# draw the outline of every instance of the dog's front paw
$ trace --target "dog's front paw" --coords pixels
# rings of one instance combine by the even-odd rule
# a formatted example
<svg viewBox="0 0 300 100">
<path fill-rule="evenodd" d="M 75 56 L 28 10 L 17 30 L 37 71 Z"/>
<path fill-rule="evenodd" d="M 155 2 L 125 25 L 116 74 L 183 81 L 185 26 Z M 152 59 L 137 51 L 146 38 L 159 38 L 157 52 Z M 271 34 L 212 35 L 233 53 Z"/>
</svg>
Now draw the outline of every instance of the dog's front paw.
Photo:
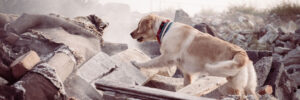
<svg viewBox="0 0 300 100">
<path fill-rule="evenodd" d="M 140 68 L 139 64 L 135 61 L 131 61 L 131 64 L 137 68 L 140 69 Z"/>
</svg>

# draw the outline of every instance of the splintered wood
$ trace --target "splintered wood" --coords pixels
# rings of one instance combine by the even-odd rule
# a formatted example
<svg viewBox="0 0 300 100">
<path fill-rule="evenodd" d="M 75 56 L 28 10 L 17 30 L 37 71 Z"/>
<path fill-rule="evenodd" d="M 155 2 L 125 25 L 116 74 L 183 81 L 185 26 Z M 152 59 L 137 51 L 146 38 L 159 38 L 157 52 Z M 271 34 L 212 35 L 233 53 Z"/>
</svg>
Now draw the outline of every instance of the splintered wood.
<svg viewBox="0 0 300 100">
<path fill-rule="evenodd" d="M 209 93 L 221 86 L 225 84 L 226 82 L 227 84 L 227 82 L 226 78 L 220 77 L 208 76 L 204 76 L 206 77 L 200 78 L 191 84 L 183 88 L 176 92 L 183 93 L 184 93 L 196 96 L 201 96 Z"/>
</svg>

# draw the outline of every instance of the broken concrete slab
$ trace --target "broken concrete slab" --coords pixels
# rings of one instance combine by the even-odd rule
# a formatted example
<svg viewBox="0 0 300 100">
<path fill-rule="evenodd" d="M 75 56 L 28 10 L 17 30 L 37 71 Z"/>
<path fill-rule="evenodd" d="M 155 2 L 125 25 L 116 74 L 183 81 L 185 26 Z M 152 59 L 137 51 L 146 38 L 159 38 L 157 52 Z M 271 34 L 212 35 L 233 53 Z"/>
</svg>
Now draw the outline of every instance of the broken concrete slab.
<svg viewBox="0 0 300 100">
<path fill-rule="evenodd" d="M 39 61 L 40 63 L 40 59 L 38 55 L 35 51 L 30 51 L 25 54 L 17 58 L 10 66 L 12 70 L 13 76 L 17 79 L 21 77 L 23 75 L 29 70 L 33 68 Z"/>
<path fill-rule="evenodd" d="M 52 67 L 54 67 L 56 70 L 57 75 L 59 76 L 62 81 L 63 81 L 72 73 L 74 68 L 76 64 L 75 63 L 76 61 L 74 60 L 75 58 L 72 59 L 70 55 L 66 54 L 67 53 L 57 52 L 59 53 L 55 53 L 53 57 L 49 59 L 47 63 Z"/>
<path fill-rule="evenodd" d="M 209 76 L 205 76 L 205 77 L 200 78 L 191 84 L 183 88 L 176 92 L 183 93 L 184 93 L 196 96 L 201 96 L 209 93 L 221 86 L 225 84 L 226 82 L 227 84 L 227 79 L 222 77 Z"/>
<path fill-rule="evenodd" d="M 254 64 L 255 70 L 257 74 L 257 77 L 259 77 L 258 80 L 258 86 L 263 86 L 263 85 L 265 82 L 270 71 L 272 64 L 272 57 L 264 57 L 262 58 Z"/>
<path fill-rule="evenodd" d="M 102 52 L 99 52 L 94 56 L 83 64 L 77 71 L 77 74 L 89 83 L 90 83 L 95 80 L 104 76 L 105 75 L 106 75 L 113 71 L 116 67 L 115 62 L 112 61 L 108 55 Z"/>
<path fill-rule="evenodd" d="M 67 96 L 70 97 L 77 98 L 74 100 L 101 100 L 102 96 L 102 95 L 97 92 L 96 88 L 95 88 L 90 84 L 83 79 L 77 75 L 75 74 L 71 74 L 70 77 L 69 77 L 64 81 L 64 85 L 66 92 Z"/>
<path fill-rule="evenodd" d="M 136 49 L 129 49 L 112 56 L 112 59 L 119 61 L 125 62 L 127 65 L 135 67 L 131 64 L 131 60 L 132 61 L 144 62 L 150 60 L 150 58 L 142 52 Z M 141 71 L 143 74 L 144 75 L 149 78 L 153 76 L 154 74 L 158 73 L 158 70 L 156 69 L 141 69 Z"/>
<path fill-rule="evenodd" d="M 117 60 L 120 60 L 124 62 L 126 62 L 126 63 L 131 65 L 131 61 L 144 62 L 151 60 L 148 56 L 141 51 L 140 51 L 136 49 L 129 49 L 127 50 L 122 52 L 111 57 L 114 58 L 121 58 Z M 173 76 L 175 73 L 177 68 L 175 67 L 177 66 L 172 66 L 168 67 L 155 68 L 151 69 L 143 68 L 140 69 L 143 74 L 149 78 L 153 76 L 154 74 L 158 74 L 166 76 Z"/>
<path fill-rule="evenodd" d="M 119 43 L 115 43 L 105 42 L 105 40 L 102 46 L 101 44 L 101 51 L 104 52 L 110 56 L 114 55 L 115 54 L 125 50 L 128 49 L 128 45 L 126 44 Z"/>
<path fill-rule="evenodd" d="M 183 84 L 183 78 L 176 78 L 168 77 L 160 75 L 154 75 L 149 82 L 147 82 L 144 86 L 155 88 L 161 89 L 164 90 L 173 91 L 175 92 L 184 87 Z"/>
</svg>

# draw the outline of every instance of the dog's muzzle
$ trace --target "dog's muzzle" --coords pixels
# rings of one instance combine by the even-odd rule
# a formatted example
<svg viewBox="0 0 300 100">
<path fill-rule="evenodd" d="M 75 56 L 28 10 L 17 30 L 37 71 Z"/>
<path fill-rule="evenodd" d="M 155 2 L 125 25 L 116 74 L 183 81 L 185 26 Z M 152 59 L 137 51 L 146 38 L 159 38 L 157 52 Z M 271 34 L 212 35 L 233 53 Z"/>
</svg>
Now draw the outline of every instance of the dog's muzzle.
<svg viewBox="0 0 300 100">
<path fill-rule="evenodd" d="M 138 42 L 142 42 L 144 38 L 142 37 L 141 37 L 137 39 Z"/>
</svg>

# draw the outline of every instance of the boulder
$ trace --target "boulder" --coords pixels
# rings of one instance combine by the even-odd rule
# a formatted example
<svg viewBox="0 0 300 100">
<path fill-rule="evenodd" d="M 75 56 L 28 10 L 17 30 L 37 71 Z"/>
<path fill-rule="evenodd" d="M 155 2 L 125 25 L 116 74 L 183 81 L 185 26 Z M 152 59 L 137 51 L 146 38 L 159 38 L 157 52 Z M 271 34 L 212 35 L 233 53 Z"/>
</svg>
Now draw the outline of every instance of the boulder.
<svg viewBox="0 0 300 100">
<path fill-rule="evenodd" d="M 265 82 L 268 75 L 270 71 L 272 64 L 272 57 L 264 57 L 262 58 L 254 64 L 255 69 L 258 79 L 258 86 L 263 86 L 264 82 Z"/>
<path fill-rule="evenodd" d="M 300 47 L 299 45 L 296 49 L 292 50 L 289 52 L 288 51 L 288 55 L 287 53 L 282 60 L 282 61 L 286 67 L 287 66 L 294 64 L 300 64 L 299 60 L 300 62 Z"/>
<path fill-rule="evenodd" d="M 177 22 L 183 23 L 189 25 L 193 25 L 193 24 L 192 20 L 189 16 L 184 10 L 180 9 L 181 10 L 176 10 L 175 15 L 174 21 Z"/>
</svg>

